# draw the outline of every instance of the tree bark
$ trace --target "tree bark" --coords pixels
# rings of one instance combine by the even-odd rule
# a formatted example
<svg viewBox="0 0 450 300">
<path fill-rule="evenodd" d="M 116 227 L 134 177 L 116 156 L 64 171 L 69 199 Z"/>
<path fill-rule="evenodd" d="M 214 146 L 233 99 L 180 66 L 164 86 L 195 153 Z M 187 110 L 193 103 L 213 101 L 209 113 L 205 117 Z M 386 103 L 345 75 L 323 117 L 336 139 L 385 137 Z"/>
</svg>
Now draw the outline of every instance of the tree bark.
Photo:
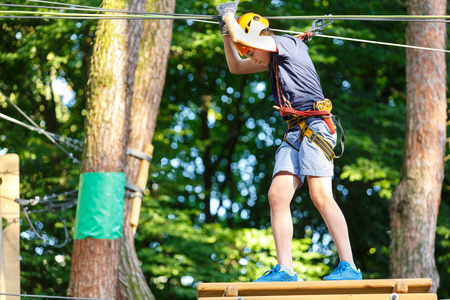
<svg viewBox="0 0 450 300">
<path fill-rule="evenodd" d="M 444 172 L 445 141 L 446 135 L 446 59 L 444 53 L 409 49 L 405 52 L 407 61 L 406 68 L 407 96 L 405 148 L 401 180 L 395 190 L 390 203 L 391 230 L 390 261 L 390 276 L 395 278 L 416 277 L 430 277 L 433 281 L 432 291 L 435 292 L 439 286 L 439 278 L 434 257 L 436 224 L 440 201 Z M 446 48 L 446 30 L 445 23 L 409 22 L 406 31 L 407 44 L 444 49 Z M 407 5 L 409 15 L 446 15 L 446 0 L 408 0 Z"/>
<path fill-rule="evenodd" d="M 134 92 L 131 111 L 130 125 L 131 129 L 128 144 L 128 148 L 144 151 L 145 146 L 151 142 L 154 134 L 165 80 L 166 69 L 172 34 L 172 19 L 162 21 L 146 21 L 143 30 L 140 51 L 135 79 Z M 125 203 L 123 230 L 120 247 L 119 282 L 119 291 L 120 299 L 155 299 L 145 279 L 135 250 L 133 229 L 129 222 L 131 210 L 131 199 L 127 197 Z M 175 0 L 148 0 L 146 11 L 173 13 L 175 8 Z M 128 182 L 135 184 L 141 160 L 128 155 L 126 169 L 126 177 Z"/>
<path fill-rule="evenodd" d="M 140 48 L 132 46 L 137 43 L 135 38 L 141 36 L 142 26 L 137 22 L 133 23 L 125 20 L 100 20 L 97 29 L 88 85 L 87 100 L 86 133 L 81 172 L 125 172 L 126 160 L 125 154 L 129 133 L 129 124 L 131 103 L 136 63 Z M 75 297 L 114 299 L 118 299 L 119 283 L 118 279 L 120 239 L 101 239 L 87 238 L 74 241 L 72 257 L 71 273 L 68 294 Z M 122 0 L 106 0 L 103 4 L 104 8 L 124 10 L 138 7 L 141 0 L 126 1 Z M 132 32 L 133 37 L 126 38 L 128 32 Z"/>
</svg>

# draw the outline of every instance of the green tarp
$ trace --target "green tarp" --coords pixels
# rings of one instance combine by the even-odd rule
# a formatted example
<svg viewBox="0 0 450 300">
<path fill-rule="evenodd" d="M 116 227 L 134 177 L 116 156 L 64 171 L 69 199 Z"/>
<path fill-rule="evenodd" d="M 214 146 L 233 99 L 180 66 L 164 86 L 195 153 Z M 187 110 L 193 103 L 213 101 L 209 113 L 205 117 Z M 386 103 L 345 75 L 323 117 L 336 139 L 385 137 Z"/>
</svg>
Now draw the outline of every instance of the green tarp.
<svg viewBox="0 0 450 300">
<path fill-rule="evenodd" d="M 124 207 L 125 185 L 125 173 L 105 172 L 99 173 L 84 173 L 80 175 L 78 198 L 76 214 L 76 218 L 74 239 L 83 239 L 89 237 L 100 239 L 117 239 L 121 237 L 122 231 Z"/>
</svg>

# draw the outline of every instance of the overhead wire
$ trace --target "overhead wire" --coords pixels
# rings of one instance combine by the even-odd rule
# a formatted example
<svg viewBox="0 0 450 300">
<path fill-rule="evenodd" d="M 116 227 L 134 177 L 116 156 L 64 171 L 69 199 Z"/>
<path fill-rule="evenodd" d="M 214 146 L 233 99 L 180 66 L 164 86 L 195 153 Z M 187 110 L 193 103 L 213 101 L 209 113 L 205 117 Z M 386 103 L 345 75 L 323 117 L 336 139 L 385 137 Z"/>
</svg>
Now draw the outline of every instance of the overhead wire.
<svg viewBox="0 0 450 300">
<path fill-rule="evenodd" d="M 362 39 L 359 39 L 343 37 L 333 36 L 321 34 L 317 35 L 315 35 L 324 38 L 337 39 L 351 41 L 364 43 L 379 44 L 377 45 L 391 46 L 407 48 L 420 50 L 424 50 L 441 52 L 450 53 L 450 50 L 433 48 L 417 46 L 405 44 L 401 44 L 385 42 Z"/>
<path fill-rule="evenodd" d="M 66 10 L 84 11 L 93 12 L 109 12 L 118 13 L 135 14 L 146 15 L 169 16 L 185 16 L 185 14 L 173 13 L 166 13 L 158 12 L 160 13 L 153 12 L 139 11 L 119 10 L 115 9 L 101 8 L 88 6 L 68 4 L 66 4 L 71 6 L 69 7 L 46 6 L 38 5 L 14 4 L 5 4 L 1 3 L 0 6 L 10 7 L 31 8 L 35 9 L 38 8 L 43 9 Z M 65 3 L 63 3 L 44 1 L 29 0 L 29 1 L 40 2 L 51 4 L 57 4 L 61 5 Z M 190 14 L 189 17 L 195 17 L 200 18 L 206 15 L 194 14 Z M 207 16 L 205 17 L 209 19 L 211 17 Z"/>
<path fill-rule="evenodd" d="M 209 15 L 172 14 L 136 12 L 108 10 L 108 12 L 112 12 L 115 14 L 72 13 L 60 12 L 52 12 L 16 10 L 0 10 L 0 18 L 19 18 L 36 17 L 44 19 L 53 19 L 57 18 L 66 19 L 80 18 L 93 19 L 104 19 L 119 20 L 124 19 L 147 20 L 161 20 L 165 19 L 176 20 L 190 20 L 194 19 L 217 20 L 217 16 Z M 369 21 L 407 22 L 450 22 L 450 16 L 444 15 L 440 16 L 436 15 L 416 16 L 412 15 L 404 16 L 400 15 L 384 16 L 376 16 L 364 15 L 362 16 L 340 15 L 334 16 L 272 16 L 268 16 L 267 19 L 272 20 L 313 20 L 317 19 L 334 20 Z"/>
<path fill-rule="evenodd" d="M 90 298 L 76 297 L 57 296 L 41 295 L 25 294 L 5 293 L 0 293 L 0 295 L 5 296 L 24 297 L 36 298 L 53 299 L 64 299 L 83 300 L 112 300 L 110 299 Z"/>
<path fill-rule="evenodd" d="M 346 37 L 326 35 L 322 34 L 313 35 L 316 37 L 330 38 L 331 39 L 346 40 L 356 42 L 375 44 L 379 44 L 379 45 L 399 47 L 415 49 L 424 50 L 443 52 L 448 52 L 449 54 L 450 50 L 433 48 L 416 46 L 412 45 L 408 45 L 395 43 L 385 42 L 372 40 L 352 38 Z M 285 30 L 270 28 L 271 31 L 276 32 L 292 34 L 298 35 L 304 32 Z M 193 20 L 191 21 L 205 22 L 203 23 L 217 24 L 217 22 L 204 20 Z"/>
<path fill-rule="evenodd" d="M 62 136 L 57 134 L 46 131 L 41 128 L 37 129 L 37 128 L 15 119 L 2 113 L 0 113 L 0 118 L 11 122 L 26 128 L 30 130 L 38 133 L 41 134 L 44 132 L 59 142 L 78 151 L 82 151 L 82 148 L 79 146 L 83 146 L 83 142 L 82 142 L 78 140 L 67 137 Z"/>
<path fill-rule="evenodd" d="M 38 233 L 31 221 L 28 214 L 28 208 L 24 206 L 23 211 L 29 224 L 30 228 L 38 238 L 42 240 L 44 243 L 56 248 L 61 248 L 65 246 L 70 240 L 69 236 L 69 232 L 67 226 L 66 221 L 63 219 L 56 213 L 55 214 L 62 223 L 63 223 L 65 235 L 65 240 L 60 244 L 52 244 L 48 242 L 52 239 L 51 238 L 47 238 Z"/>
<path fill-rule="evenodd" d="M 24 204 L 20 201 L 25 199 L 14 199 L 14 201 L 19 203 L 22 207 L 22 214 L 24 214 L 29 225 L 31 231 L 33 231 L 36 237 L 44 242 L 45 245 L 50 246 L 56 248 L 61 248 L 65 246 L 70 240 L 69 232 L 66 219 L 65 221 L 56 211 L 63 211 L 69 209 L 75 206 L 77 202 L 77 198 L 68 198 L 65 200 L 61 200 L 56 204 L 50 203 L 50 205 L 47 204 L 45 208 L 40 210 L 29 210 L 28 204 Z M 36 229 L 31 220 L 29 216 L 30 213 L 41 213 L 44 212 L 53 212 L 62 223 L 64 230 L 64 235 L 65 237 L 63 243 L 53 243 L 53 238 L 44 236 L 39 233 Z M 17 214 L 12 212 L 3 212 L 4 215 L 11 214 Z M 36 205 L 36 203 L 30 205 Z"/>
<path fill-rule="evenodd" d="M 45 136 L 53 143 L 59 148 L 67 155 L 71 158 L 73 162 L 80 165 L 81 163 L 79 160 L 74 157 L 72 153 L 69 152 L 63 147 L 49 134 L 38 125 L 21 109 L 8 97 L 0 90 L 0 95 L 4 97 L 17 111 L 29 121 L 38 132 L 43 134 Z"/>
<path fill-rule="evenodd" d="M 58 201 L 60 203 L 54 204 L 53 204 L 42 209 L 38 209 L 28 210 L 29 213 L 40 213 L 49 212 L 54 213 L 57 211 L 64 211 L 76 206 L 77 200 L 79 199 L 75 198 L 67 198 L 66 200 L 62 200 Z M 14 212 L 4 212 L 1 214 L 17 214 Z M 11 199 L 9 200 L 13 201 L 16 199 Z M 6 199 L 8 198 L 4 197 L 2 197 Z"/>
<path fill-rule="evenodd" d="M 433 48 L 417 46 L 412 45 L 402 44 L 393 43 L 377 41 L 364 39 L 351 38 L 338 36 L 334 36 L 321 34 L 316 34 L 315 37 L 320 37 L 332 39 L 344 40 L 356 42 L 367 43 L 382 45 L 387 46 L 391 46 L 407 48 L 422 50 L 426 50 L 433 51 L 450 53 L 450 50 Z M 300 34 L 303 32 L 290 31 L 286 30 L 270 29 L 275 32 L 280 32 L 294 34 Z"/>
<path fill-rule="evenodd" d="M 68 228 L 65 220 L 60 217 L 56 212 L 58 210 L 64 211 L 75 206 L 77 202 L 77 197 L 73 198 L 69 198 L 68 196 L 78 193 L 78 190 L 73 190 L 68 192 L 64 192 L 60 194 L 54 194 L 50 196 L 38 197 L 29 200 L 18 198 L 13 200 L 23 207 L 23 211 L 29 224 L 31 229 L 39 239 L 43 240 L 44 243 L 56 248 L 62 248 L 70 241 Z M 50 212 L 55 213 L 64 226 L 65 238 L 63 242 L 59 244 L 51 244 L 51 238 L 46 238 L 39 234 L 32 223 L 29 217 L 29 213 L 38 213 L 41 212 Z M 30 130 L 38 132 L 45 135 L 55 142 L 55 144 L 59 145 L 56 140 L 66 144 L 69 144 L 79 150 L 82 148 L 76 146 L 69 142 L 65 141 L 63 137 L 46 131 L 41 128 L 35 123 L 16 105 L 0 91 L 0 94 L 4 97 L 35 126 L 31 126 L 0 113 L 0 117 L 4 119 L 28 128 Z M 45 205 L 45 209 L 29 211 L 27 205 L 36 205 L 40 203 Z M 67 197 L 65 200 L 52 200 L 57 199 L 61 196 Z M 73 139 L 69 139 L 73 142 L 75 142 L 82 143 Z"/>
<path fill-rule="evenodd" d="M 269 16 L 265 18 L 272 19 L 302 19 L 307 20 L 324 19 L 361 20 L 367 20 L 390 21 L 404 21 L 405 18 L 412 19 L 419 21 L 424 21 L 435 20 L 441 18 L 446 19 L 450 19 L 450 16 L 445 15 L 443 16 L 429 16 L 429 18 L 424 18 L 425 16 L 421 16 L 409 15 L 405 16 L 393 15 L 378 16 L 370 15 L 363 15 L 359 16 L 351 15 L 337 15 L 335 16 L 329 15 L 325 17 L 323 16 L 278 16 Z M 132 11 L 115 10 L 117 9 L 100 8 L 89 6 L 81 5 L 51 1 L 41 0 L 28 0 L 31 2 L 35 2 L 55 5 L 68 6 L 71 8 L 69 9 L 79 8 L 88 9 L 94 11 L 106 11 L 115 12 L 136 13 Z M 182 16 L 184 15 L 204 17 L 208 19 L 218 19 L 218 16 L 214 15 L 189 14 L 169 13 L 138 12 L 136 12 L 141 14 L 151 14 L 174 15 Z"/>
<path fill-rule="evenodd" d="M 372 21 L 379 21 L 402 22 L 450 22 L 450 15 L 327 15 L 323 16 L 269 16 L 265 18 L 275 20 L 314 20 L 316 19 L 331 20 Z"/>
<path fill-rule="evenodd" d="M 45 9 L 70 10 L 74 10 L 96 12 L 104 12 L 123 13 L 126 15 L 107 15 L 107 14 L 92 16 L 92 14 L 62 13 L 64 12 L 55 13 L 38 11 L 0 11 L 0 14 L 10 13 L 14 15 L 22 13 L 27 14 L 36 14 L 49 15 L 45 18 L 65 17 L 70 18 L 78 18 L 89 17 L 103 19 L 103 18 L 112 19 L 163 19 L 183 19 L 181 20 L 196 19 L 217 20 L 218 16 L 214 15 L 188 14 L 133 11 L 103 8 L 59 2 L 40 0 L 31 0 L 29 1 L 47 4 L 65 6 L 65 7 L 44 6 L 17 4 L 0 4 L 0 6 L 30 8 L 34 9 L 38 8 Z M 286 20 L 313 20 L 317 19 L 334 20 L 380 21 L 396 21 L 401 22 L 412 21 L 417 22 L 421 21 L 430 22 L 450 22 L 450 15 L 328 15 L 326 16 L 314 15 L 312 16 L 268 16 L 265 18 L 275 20 L 279 19 Z M 0 16 L 1 17 L 15 17 L 13 16 Z M 27 16 L 18 16 L 22 18 Z"/>
<path fill-rule="evenodd" d="M 189 14 L 169 13 L 138 11 L 121 10 L 96 7 L 81 5 L 63 3 L 50 1 L 36 0 L 31 0 L 29 1 L 48 4 L 70 6 L 66 8 L 62 7 L 15 4 L 0 4 L 0 6 L 30 8 L 34 9 L 37 8 L 63 10 L 74 10 L 94 12 L 104 12 L 121 13 L 126 15 L 88 14 L 66 13 L 61 12 L 57 13 L 52 12 L 32 11 L 0 11 L 0 14 L 9 13 L 14 15 L 23 12 L 27 15 L 32 14 L 38 14 L 51 15 L 49 16 L 38 16 L 41 18 L 69 18 L 67 19 L 75 18 L 104 19 L 182 19 L 184 20 L 196 18 L 201 18 L 213 20 L 219 17 L 211 15 Z M 0 16 L 0 18 L 5 17 L 16 17 L 14 16 Z M 21 18 L 28 16 L 19 16 Z"/>
<path fill-rule="evenodd" d="M 182 20 L 189 20 L 197 22 L 212 23 L 218 23 L 207 20 L 217 20 L 218 16 L 212 15 L 188 14 L 147 12 L 122 10 L 103 8 L 44 0 L 28 0 L 32 2 L 55 5 L 59 5 L 62 7 L 35 5 L 11 4 L 0 4 L 0 6 L 66 10 L 76 10 L 94 12 L 112 12 L 117 14 L 68 13 L 62 12 L 22 11 L 0 11 L 0 15 L 8 12 L 14 15 L 6 16 L 0 16 L 0 18 L 17 18 L 21 19 L 25 18 L 38 19 L 106 19 L 110 20 L 123 19 L 146 20 L 161 20 L 165 19 Z M 267 19 L 277 20 L 281 19 L 298 20 L 313 20 L 317 19 L 328 20 L 378 21 L 423 22 L 450 22 L 450 15 L 326 15 L 324 16 L 268 16 Z M 357 42 L 416 49 L 443 52 L 450 52 L 449 50 L 409 45 L 355 38 L 326 35 L 321 34 L 315 36 L 320 36 L 324 38 L 336 39 Z M 298 32 L 275 29 L 271 29 L 274 31 L 299 34 Z M 21 13 L 27 15 L 19 15 Z"/>
<path fill-rule="evenodd" d="M 55 211 L 63 211 L 70 208 L 74 207 L 76 204 L 78 199 L 77 198 L 78 190 L 76 189 L 74 190 L 65 192 L 58 194 L 53 194 L 49 196 L 39 197 L 32 199 L 24 199 L 18 198 L 13 200 L 23 207 L 22 209 L 30 228 L 35 234 L 35 235 L 45 243 L 53 247 L 57 248 L 61 248 L 65 246 L 70 240 L 69 236 L 69 232 L 67 227 L 66 220 L 62 219 L 60 215 Z M 40 213 L 42 212 L 50 212 L 54 213 L 63 224 L 64 228 L 65 237 L 64 241 L 60 244 L 51 244 L 51 238 L 47 238 L 38 233 L 36 229 L 30 220 L 29 213 Z M 46 208 L 39 210 L 29 210 L 29 206 L 35 206 L 39 204 L 44 204 Z M 65 197 L 65 200 L 57 200 L 61 197 Z"/>
<path fill-rule="evenodd" d="M 68 10 L 71 10 L 75 8 L 81 8 L 93 11 L 106 11 L 110 12 L 127 13 L 136 13 L 140 14 L 157 15 L 168 15 L 183 16 L 186 14 L 176 13 L 149 12 L 143 11 L 137 11 L 121 10 L 90 6 L 74 4 L 64 3 L 51 1 L 41 0 L 28 0 L 28 1 L 48 4 L 59 5 L 69 6 Z M 195 16 L 202 17 L 206 15 L 198 14 L 189 14 L 189 16 Z M 218 17 L 216 16 L 212 16 L 213 19 L 218 19 Z M 209 16 L 206 17 L 209 18 Z"/>
<path fill-rule="evenodd" d="M 58 194 L 53 194 L 49 196 L 45 196 L 41 197 L 38 196 L 33 199 L 26 199 L 18 198 L 13 201 L 18 202 L 21 206 L 25 206 L 29 205 L 34 206 L 38 204 L 46 204 L 50 203 L 52 205 L 55 203 L 61 202 L 61 200 L 57 200 L 61 197 L 73 196 L 77 196 L 78 191 L 77 189 L 69 191 Z"/>
<path fill-rule="evenodd" d="M 143 14 L 103 14 L 81 13 L 48 12 L 32 11 L 0 11 L 0 14 L 8 13 L 12 15 L 8 16 L 0 16 L 0 18 L 20 18 L 33 17 L 43 19 L 52 19 L 56 18 L 65 19 L 72 19 L 76 18 L 81 19 L 103 19 L 120 20 L 124 19 L 145 20 L 163 20 L 167 19 L 174 20 L 183 20 L 196 19 L 198 18 L 211 19 L 204 16 L 199 16 L 195 15 L 189 16 L 164 15 L 158 14 L 150 15 L 150 16 Z"/>
</svg>

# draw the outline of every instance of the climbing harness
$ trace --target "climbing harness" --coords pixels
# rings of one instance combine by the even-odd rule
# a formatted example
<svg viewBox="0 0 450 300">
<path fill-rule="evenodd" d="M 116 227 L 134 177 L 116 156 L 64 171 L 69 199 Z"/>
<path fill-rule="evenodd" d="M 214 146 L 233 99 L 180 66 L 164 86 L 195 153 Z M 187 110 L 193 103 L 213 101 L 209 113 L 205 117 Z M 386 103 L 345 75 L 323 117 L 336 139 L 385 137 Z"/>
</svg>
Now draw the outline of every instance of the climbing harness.
<svg viewBox="0 0 450 300">
<path fill-rule="evenodd" d="M 299 126 L 300 128 L 300 138 L 303 142 L 305 135 L 310 143 L 311 142 L 317 145 L 325 155 L 329 161 L 333 160 L 335 158 L 340 158 L 344 152 L 345 137 L 343 129 L 339 119 L 337 115 L 331 115 L 331 102 L 328 98 L 323 100 L 316 102 L 314 106 L 316 107 L 322 103 L 329 103 L 330 107 L 330 111 L 324 110 L 318 111 L 320 110 L 298 111 L 290 108 L 274 106 L 275 109 L 279 110 L 281 115 L 286 118 L 286 122 L 289 129 Z M 336 126 L 339 128 L 340 132 L 341 154 L 337 156 L 334 152 L 331 143 L 329 142 L 319 134 L 312 130 L 306 123 L 307 120 L 314 117 L 321 118 L 326 124 L 331 134 L 334 134 Z M 294 149 L 300 151 L 290 143 L 286 138 L 286 133 L 283 140 Z"/>
<path fill-rule="evenodd" d="M 278 72 L 278 67 L 273 59 L 273 70 L 275 77 L 279 106 L 274 106 L 275 109 L 279 111 L 281 116 L 286 120 L 288 128 L 289 129 L 299 126 L 300 128 L 300 138 L 302 142 L 305 136 L 306 136 L 309 142 L 311 142 L 317 145 L 325 155 L 330 162 L 335 158 L 339 158 L 343 155 L 345 138 L 343 129 L 340 123 L 339 118 L 331 113 L 332 107 L 332 102 L 328 99 L 324 99 L 320 101 L 316 101 L 313 106 L 313 110 L 304 111 L 300 111 L 293 109 L 291 103 L 285 96 L 280 86 Z M 319 134 L 313 131 L 306 123 L 307 120 L 314 117 L 323 119 L 331 134 L 334 134 L 336 126 L 340 129 L 341 154 L 338 157 L 334 152 L 331 143 L 329 142 Z M 316 34 L 320 33 L 323 29 L 331 24 L 332 20 L 328 22 L 325 20 L 317 20 L 313 22 L 311 29 L 300 35 L 295 36 L 305 42 L 310 41 Z M 299 150 L 286 140 L 286 133 L 283 140 L 298 152 Z"/>
</svg>

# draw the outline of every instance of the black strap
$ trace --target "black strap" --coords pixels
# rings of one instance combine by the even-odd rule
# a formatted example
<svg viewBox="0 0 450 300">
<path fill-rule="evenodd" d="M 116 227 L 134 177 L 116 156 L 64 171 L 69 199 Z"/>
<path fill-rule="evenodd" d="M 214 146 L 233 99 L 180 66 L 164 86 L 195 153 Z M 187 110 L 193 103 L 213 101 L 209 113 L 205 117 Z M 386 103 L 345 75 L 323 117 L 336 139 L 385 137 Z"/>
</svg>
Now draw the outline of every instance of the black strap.
<svg viewBox="0 0 450 300">
<path fill-rule="evenodd" d="M 150 164 L 152 159 L 149 155 L 144 152 L 135 149 L 129 148 L 127 148 L 126 153 L 126 155 L 130 155 L 138 158 L 147 160 Z"/>
<path fill-rule="evenodd" d="M 336 115 L 332 115 L 333 122 L 334 122 L 339 129 L 340 131 L 340 137 L 341 149 L 341 153 L 340 155 L 335 157 L 335 158 L 339 158 L 342 157 L 343 153 L 344 153 L 344 149 L 345 137 L 343 128 L 341 124 L 338 116 Z"/>
</svg>

